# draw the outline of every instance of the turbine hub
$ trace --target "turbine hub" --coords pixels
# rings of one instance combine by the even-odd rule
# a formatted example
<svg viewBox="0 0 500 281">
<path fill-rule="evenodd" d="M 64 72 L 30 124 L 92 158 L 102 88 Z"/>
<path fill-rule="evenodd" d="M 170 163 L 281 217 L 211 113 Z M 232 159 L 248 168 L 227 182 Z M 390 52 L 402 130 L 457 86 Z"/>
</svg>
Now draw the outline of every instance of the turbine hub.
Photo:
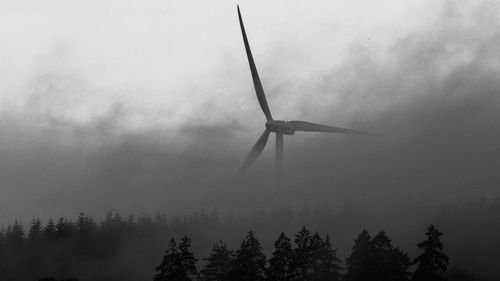
<svg viewBox="0 0 500 281">
<path fill-rule="evenodd" d="M 295 132 L 295 130 L 291 129 L 286 126 L 286 121 L 282 120 L 268 120 L 265 124 L 266 128 L 271 131 L 277 133 L 279 133 L 287 135 L 293 135 Z"/>
</svg>

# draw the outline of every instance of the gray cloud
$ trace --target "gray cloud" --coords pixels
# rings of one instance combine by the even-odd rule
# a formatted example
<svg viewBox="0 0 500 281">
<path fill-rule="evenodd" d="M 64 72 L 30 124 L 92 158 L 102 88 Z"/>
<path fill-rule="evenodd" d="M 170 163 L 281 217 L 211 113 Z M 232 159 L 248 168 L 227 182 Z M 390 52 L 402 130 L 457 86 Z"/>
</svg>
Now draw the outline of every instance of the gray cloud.
<svg viewBox="0 0 500 281">
<path fill-rule="evenodd" d="M 372 206 L 394 206 L 409 201 L 429 200 L 434 201 L 498 196 L 500 130 L 497 124 L 500 116 L 499 79 L 500 55 L 495 51 L 500 42 L 500 33 L 493 28 L 498 21 L 491 1 L 464 11 L 451 4 L 441 20 L 429 30 L 413 32 L 393 45 L 385 59 L 372 58 L 370 50 L 360 42 L 353 45 L 343 64 L 317 76 L 301 81 L 269 85 L 271 109 L 297 113 L 294 118 L 381 132 L 384 137 L 372 138 L 297 133 L 294 137 L 285 137 L 286 186 L 284 191 L 275 191 L 272 184 L 274 148 L 274 139 L 270 138 L 267 148 L 256 164 L 239 184 L 233 182 L 233 175 L 261 131 L 248 132 L 242 120 L 224 117 L 216 120 L 226 120 L 209 125 L 203 122 L 206 114 L 226 114 L 217 111 L 220 105 L 209 103 L 198 107 L 202 110 L 184 121 L 181 129 L 169 130 L 159 127 L 128 131 L 121 129 L 133 113 L 119 101 L 101 115 L 83 123 L 42 112 L 20 115 L 4 113 L 0 121 L 1 136 L 0 155 L 0 223 L 16 218 L 44 217 L 75 214 L 81 211 L 99 215 L 109 209 L 133 213 L 164 211 L 173 214 L 199 209 L 245 210 L 283 205 L 301 206 L 325 202 L 333 205 L 347 200 Z M 296 104 L 279 103 L 277 98 L 286 98 L 287 92 L 304 95 Z M 252 118 L 265 120 L 260 112 L 255 112 Z M 36 103 L 47 102 L 43 96 Z M 255 140 L 247 138 L 253 133 Z"/>
</svg>

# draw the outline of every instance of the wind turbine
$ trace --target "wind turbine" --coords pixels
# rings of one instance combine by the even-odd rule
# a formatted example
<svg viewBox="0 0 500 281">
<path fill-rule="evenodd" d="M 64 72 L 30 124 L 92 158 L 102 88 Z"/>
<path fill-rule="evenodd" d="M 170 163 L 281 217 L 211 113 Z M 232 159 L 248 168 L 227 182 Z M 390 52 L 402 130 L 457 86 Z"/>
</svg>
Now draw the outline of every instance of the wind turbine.
<svg viewBox="0 0 500 281">
<path fill-rule="evenodd" d="M 258 101 L 266 117 L 265 129 L 255 144 L 250 151 L 243 163 L 239 171 L 240 176 L 251 166 L 262 152 L 265 147 L 271 132 L 276 133 L 276 145 L 275 164 L 277 185 L 280 185 L 283 171 L 284 155 L 284 135 L 292 135 L 297 131 L 310 132 L 336 133 L 357 135 L 376 136 L 379 134 L 362 131 L 329 126 L 303 121 L 294 121 L 274 120 L 271 114 L 259 76 L 255 64 L 247 38 L 240 10 L 238 4 L 237 8 L 240 26 L 247 56 L 256 93 Z"/>
</svg>

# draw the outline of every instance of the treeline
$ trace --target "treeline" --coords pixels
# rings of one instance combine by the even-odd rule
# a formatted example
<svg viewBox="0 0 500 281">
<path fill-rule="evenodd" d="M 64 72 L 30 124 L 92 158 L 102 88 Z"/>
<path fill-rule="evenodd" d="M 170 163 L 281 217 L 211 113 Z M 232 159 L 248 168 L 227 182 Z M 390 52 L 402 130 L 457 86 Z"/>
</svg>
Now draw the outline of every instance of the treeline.
<svg viewBox="0 0 500 281">
<path fill-rule="evenodd" d="M 167 220 L 165 216 L 123 217 L 116 213 L 108 213 L 103 220 L 97 221 L 88 215 L 80 214 L 76 219 L 61 218 L 50 220 L 43 224 L 39 219 L 33 219 L 30 225 L 26 227 L 18 221 L 0 229 L 0 281 L 33 280 L 69 280 L 76 277 L 78 280 L 105 281 L 151 280 L 163 271 L 154 267 L 159 265 L 167 247 L 173 251 L 181 251 L 182 240 L 176 241 L 174 247 L 169 241 L 171 237 L 180 237 L 186 235 L 194 241 L 182 245 L 199 258 L 196 263 L 196 274 L 201 278 L 206 277 L 206 265 L 211 263 L 208 259 L 219 250 L 230 254 L 225 267 L 234 273 L 234 264 L 239 254 L 244 248 L 241 239 L 249 228 L 255 231 L 261 240 L 256 240 L 262 249 L 262 254 L 266 256 L 263 277 L 268 278 L 272 271 L 272 264 L 281 260 L 272 258 L 278 249 L 287 249 L 289 243 L 291 250 L 282 250 L 293 262 L 291 266 L 297 268 L 298 249 L 306 249 L 305 260 L 306 267 L 316 263 L 318 272 L 325 274 L 333 272 L 345 280 L 357 280 L 349 277 L 354 272 L 351 268 L 357 264 L 355 257 L 363 237 L 367 248 L 358 255 L 366 258 L 368 264 L 375 268 L 383 268 L 374 261 L 381 261 L 380 256 L 389 257 L 391 262 L 383 264 L 399 264 L 402 273 L 415 272 L 417 264 L 403 251 L 393 245 L 384 231 L 371 238 L 366 231 L 356 239 L 355 247 L 351 249 L 353 238 L 361 228 L 359 224 L 370 225 L 351 212 L 345 212 L 335 217 L 331 212 L 305 212 L 295 213 L 289 210 L 282 210 L 269 213 L 258 213 L 251 216 L 240 216 L 230 215 L 223 219 L 216 214 L 196 213 L 186 217 L 179 217 Z M 283 234 L 278 241 L 279 247 L 275 245 L 273 251 L 273 242 L 281 231 L 291 233 L 300 228 L 302 224 L 312 225 L 313 234 L 305 235 L 306 229 L 290 239 Z M 446 274 L 450 280 L 477 280 L 468 271 L 451 268 Z M 406 239 L 414 242 L 404 244 L 403 248 L 410 249 L 424 234 L 412 230 L 416 238 Z M 318 260 L 328 260 L 336 262 L 326 271 Z M 335 234 L 334 240 L 319 235 L 314 232 Z M 461 233 L 457 230 L 450 235 L 446 235 L 447 241 Z M 304 246 L 297 244 L 297 236 L 306 237 L 302 239 Z M 213 247 L 213 242 L 219 240 L 227 241 L 227 243 L 218 243 Z M 468 240 L 459 247 L 466 247 L 473 240 Z M 412 256 L 417 257 L 422 250 L 412 252 Z M 491 264 L 493 260 L 485 259 L 481 263 Z M 452 261 L 462 257 L 451 255 Z M 382 249 L 392 249 L 387 252 L 378 252 Z M 398 241 L 406 241 L 398 234 Z M 484 242 L 476 239 L 476 245 Z M 447 254 L 451 250 L 447 245 Z M 361 270 L 355 272 L 371 272 Z M 305 272 L 312 272 L 309 268 Z M 409 278 L 414 275 L 405 275 Z M 495 244 L 490 243 L 494 249 Z M 401 224 L 395 221 L 395 225 Z"/>
<path fill-rule="evenodd" d="M 23 225 L 17 221 L 0 231 L 0 280 L 38 280 L 43 277 L 50 281 L 52 277 L 66 280 L 75 277 L 82 280 L 132 280 L 146 276 L 144 267 L 154 263 L 154 259 L 161 250 L 156 248 L 165 243 L 163 237 L 172 234 L 164 216 L 158 216 L 154 219 L 147 216 L 137 218 L 131 217 L 124 219 L 118 214 L 110 213 L 99 224 L 93 218 L 84 214 L 80 214 L 75 221 L 62 217 L 56 220 L 51 219 L 43 226 L 39 218 L 32 221 L 28 231 L 25 231 Z M 127 268 L 127 264 L 137 267 L 134 269 Z"/>
<path fill-rule="evenodd" d="M 262 250 L 261 244 L 251 230 L 245 237 L 237 251 L 229 250 L 225 242 L 219 242 L 214 245 L 209 257 L 205 259 L 205 264 L 199 272 L 196 266 L 197 259 L 190 250 L 191 240 L 186 236 L 181 239 L 179 245 L 172 239 L 160 265 L 156 268 L 158 272 L 153 281 L 218 281 L 222 280 L 243 281 L 247 280 L 262 281 L 378 281 L 444 281 L 449 259 L 442 251 L 443 245 L 440 240 L 441 233 L 431 224 L 426 233 L 427 238 L 416 246 L 423 252 L 413 260 L 409 258 L 407 253 L 392 245 L 391 239 L 382 231 L 372 238 L 366 230 L 360 233 L 354 243 L 351 255 L 346 260 L 346 270 L 344 275 L 341 264 L 341 260 L 337 255 L 328 235 L 323 239 L 318 233 L 312 234 L 304 227 L 294 236 L 294 248 L 290 239 L 283 232 L 274 243 L 274 251 L 268 261 Z M 411 273 L 409 269 L 413 264 L 417 269 Z"/>
</svg>

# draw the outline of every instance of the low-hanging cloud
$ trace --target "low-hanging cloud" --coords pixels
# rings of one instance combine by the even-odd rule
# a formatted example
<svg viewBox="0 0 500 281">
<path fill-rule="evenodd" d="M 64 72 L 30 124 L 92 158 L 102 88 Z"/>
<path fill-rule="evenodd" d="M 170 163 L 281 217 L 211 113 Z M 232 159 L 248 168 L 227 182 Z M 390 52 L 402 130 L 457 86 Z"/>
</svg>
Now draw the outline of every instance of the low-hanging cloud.
<svg viewBox="0 0 500 281">
<path fill-rule="evenodd" d="M 136 122 L 141 113 L 119 102 L 101 110 L 101 115 L 82 122 L 35 110 L 28 113 L 3 113 L 0 122 L 2 132 L 0 148 L 0 221 L 37 216 L 47 217 L 85 212 L 98 215 L 109 209 L 133 213 L 162 211 L 173 214 L 199 209 L 248 209 L 284 205 L 300 206 L 318 203 L 334 204 L 349 201 L 376 206 L 403 204 L 409 200 L 443 200 L 498 196 L 500 129 L 496 123 L 500 116 L 500 55 L 495 51 L 500 42 L 500 32 L 494 29 L 497 19 L 493 1 L 485 1 L 471 9 L 460 10 L 458 5 L 449 4 L 442 18 L 424 31 L 416 31 L 395 42 L 383 56 L 376 55 L 362 43 L 355 42 L 341 64 L 307 79 L 278 84 L 269 83 L 270 107 L 284 113 L 295 113 L 293 118 L 380 132 L 384 136 L 373 138 L 317 134 L 300 134 L 285 138 L 286 177 L 284 190 L 276 191 L 273 185 L 274 139 L 270 138 L 267 149 L 241 182 L 232 181 L 238 167 L 260 133 L 251 121 L 248 129 L 245 120 L 226 116 L 216 118 L 205 115 L 219 115 L 218 102 L 197 104 L 200 111 L 180 121 L 178 129 L 155 126 L 124 130 L 124 124 Z M 277 100 L 296 93 L 302 97 L 282 105 Z M 40 97 L 33 106 L 40 106 L 45 97 Z M 260 112 L 255 112 L 252 117 L 264 119 Z M 222 89 L 197 89 L 204 92 Z"/>
</svg>

